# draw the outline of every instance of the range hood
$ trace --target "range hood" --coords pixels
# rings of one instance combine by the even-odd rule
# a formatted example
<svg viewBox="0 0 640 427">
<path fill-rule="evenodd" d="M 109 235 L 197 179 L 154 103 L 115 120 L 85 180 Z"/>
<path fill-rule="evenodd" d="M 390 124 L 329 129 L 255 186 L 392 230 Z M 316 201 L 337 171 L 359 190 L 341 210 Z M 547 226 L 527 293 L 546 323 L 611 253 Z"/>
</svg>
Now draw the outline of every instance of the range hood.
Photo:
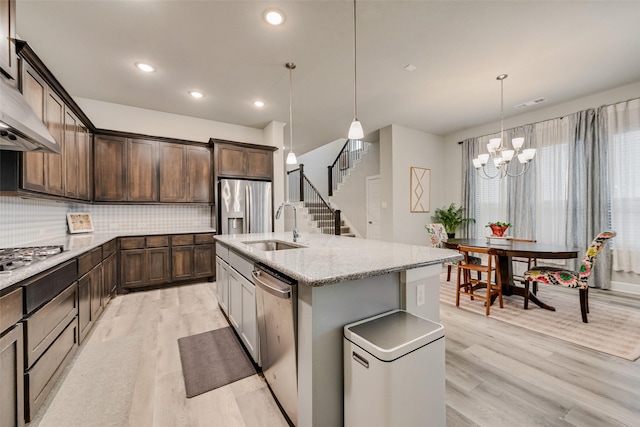
<svg viewBox="0 0 640 427">
<path fill-rule="evenodd" d="M 27 103 L 20 92 L 0 78 L 0 150 L 25 151 L 52 153 L 61 153 L 61 147 L 55 140 L 46 127 Z"/>
</svg>

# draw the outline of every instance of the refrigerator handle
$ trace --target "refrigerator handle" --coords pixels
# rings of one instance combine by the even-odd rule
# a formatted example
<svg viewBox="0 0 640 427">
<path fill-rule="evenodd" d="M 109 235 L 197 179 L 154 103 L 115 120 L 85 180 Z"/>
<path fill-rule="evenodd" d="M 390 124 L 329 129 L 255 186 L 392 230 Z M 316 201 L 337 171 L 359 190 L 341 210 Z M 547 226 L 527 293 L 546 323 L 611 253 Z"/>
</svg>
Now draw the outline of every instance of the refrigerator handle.
<svg viewBox="0 0 640 427">
<path fill-rule="evenodd" d="M 253 218 L 251 217 L 253 213 L 253 193 L 250 186 L 247 187 L 247 191 L 249 194 L 249 196 L 247 200 L 249 200 L 248 207 L 247 211 L 249 215 L 249 219 L 247 222 L 247 228 L 249 229 L 248 233 L 253 233 L 252 225 L 253 223 Z"/>
<path fill-rule="evenodd" d="M 251 189 L 248 185 L 245 188 L 245 210 L 244 233 L 251 233 L 251 214 L 252 206 L 253 202 L 251 198 Z"/>
</svg>

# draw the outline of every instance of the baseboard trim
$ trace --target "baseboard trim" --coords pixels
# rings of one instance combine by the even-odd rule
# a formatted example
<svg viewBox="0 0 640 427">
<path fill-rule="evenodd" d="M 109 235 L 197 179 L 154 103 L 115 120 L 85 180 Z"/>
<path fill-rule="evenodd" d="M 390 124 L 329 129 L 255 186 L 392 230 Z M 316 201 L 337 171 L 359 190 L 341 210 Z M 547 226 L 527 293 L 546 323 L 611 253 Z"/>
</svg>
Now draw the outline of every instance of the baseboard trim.
<svg viewBox="0 0 640 427">
<path fill-rule="evenodd" d="M 640 285 L 633 284 L 622 282 L 616 281 L 612 281 L 611 284 L 610 290 L 613 290 L 632 294 L 639 295 L 640 295 Z"/>
</svg>

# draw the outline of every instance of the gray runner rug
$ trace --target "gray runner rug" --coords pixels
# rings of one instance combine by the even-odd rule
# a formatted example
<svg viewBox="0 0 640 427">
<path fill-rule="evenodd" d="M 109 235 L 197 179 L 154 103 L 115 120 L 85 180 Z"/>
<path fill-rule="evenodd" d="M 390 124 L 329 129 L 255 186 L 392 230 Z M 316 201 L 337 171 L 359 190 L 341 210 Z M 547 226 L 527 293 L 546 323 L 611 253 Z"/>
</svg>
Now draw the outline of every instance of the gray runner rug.
<svg viewBox="0 0 640 427">
<path fill-rule="evenodd" d="M 242 346 L 231 327 L 227 327 L 177 339 L 178 343 L 187 399 L 231 383 L 256 373 L 254 366 Z"/>
</svg>

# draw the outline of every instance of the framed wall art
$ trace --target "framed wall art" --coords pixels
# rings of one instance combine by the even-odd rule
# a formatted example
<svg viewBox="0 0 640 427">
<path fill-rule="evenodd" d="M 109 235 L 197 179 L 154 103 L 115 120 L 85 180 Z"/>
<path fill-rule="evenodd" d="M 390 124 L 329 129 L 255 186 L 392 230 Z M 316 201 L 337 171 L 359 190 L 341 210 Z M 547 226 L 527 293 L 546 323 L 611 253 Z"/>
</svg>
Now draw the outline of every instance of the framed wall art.
<svg viewBox="0 0 640 427">
<path fill-rule="evenodd" d="M 88 213 L 72 212 L 74 213 L 67 213 L 67 220 L 70 234 L 80 233 L 84 233 L 93 232 L 94 228 L 92 223 L 90 214 Z"/>
<path fill-rule="evenodd" d="M 417 213 L 430 212 L 430 169 L 428 169 L 417 167 L 410 167 L 410 212 Z"/>
</svg>

